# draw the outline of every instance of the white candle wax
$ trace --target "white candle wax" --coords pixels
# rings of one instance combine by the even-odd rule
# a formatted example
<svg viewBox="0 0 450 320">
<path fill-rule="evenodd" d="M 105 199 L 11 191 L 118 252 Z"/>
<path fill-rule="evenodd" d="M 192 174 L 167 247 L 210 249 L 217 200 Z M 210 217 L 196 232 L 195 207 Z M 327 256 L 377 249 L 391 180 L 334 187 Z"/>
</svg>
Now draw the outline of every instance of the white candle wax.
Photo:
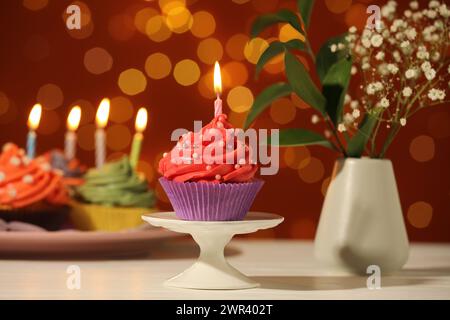
<svg viewBox="0 0 450 320">
<path fill-rule="evenodd" d="M 96 150 L 95 148 L 96 154 L 95 152 L 96 158 L 96 166 L 98 169 L 102 167 L 105 161 L 106 149 L 105 141 L 106 139 L 105 133 L 104 129 L 101 128 L 97 128 L 95 134 L 95 140 Z"/>
<path fill-rule="evenodd" d="M 67 131 L 66 135 L 65 136 L 65 155 L 66 159 L 71 160 L 75 158 L 76 152 L 76 139 L 77 141 L 76 133 L 73 131 Z"/>
</svg>

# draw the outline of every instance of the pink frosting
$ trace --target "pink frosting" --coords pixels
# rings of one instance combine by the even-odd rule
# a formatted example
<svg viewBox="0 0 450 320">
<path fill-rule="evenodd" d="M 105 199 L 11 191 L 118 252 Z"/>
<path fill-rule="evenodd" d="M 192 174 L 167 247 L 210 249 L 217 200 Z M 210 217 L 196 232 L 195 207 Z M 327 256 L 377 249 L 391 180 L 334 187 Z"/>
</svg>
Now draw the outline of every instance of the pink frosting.
<svg viewBox="0 0 450 320">
<path fill-rule="evenodd" d="M 182 182 L 211 182 L 215 183 L 230 182 L 247 182 L 253 179 L 258 168 L 256 164 L 250 163 L 250 148 L 246 145 L 238 141 L 238 138 L 227 129 L 233 129 L 230 123 L 227 122 L 227 115 L 221 114 L 215 117 L 212 121 L 196 133 L 190 132 L 182 136 L 171 152 L 165 154 L 159 163 L 159 171 L 166 179 Z M 226 159 L 233 159 L 233 163 L 227 163 Z M 213 149 L 222 151 L 219 153 L 211 152 Z M 202 153 L 197 143 L 200 142 L 202 146 Z"/>
</svg>

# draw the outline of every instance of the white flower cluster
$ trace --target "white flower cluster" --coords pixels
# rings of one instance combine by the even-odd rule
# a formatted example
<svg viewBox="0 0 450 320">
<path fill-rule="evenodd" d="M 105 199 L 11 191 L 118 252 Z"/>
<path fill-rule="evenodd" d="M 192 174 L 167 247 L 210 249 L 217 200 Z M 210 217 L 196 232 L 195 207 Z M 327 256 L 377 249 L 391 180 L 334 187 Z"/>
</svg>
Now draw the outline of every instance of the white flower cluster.
<svg viewBox="0 0 450 320">
<path fill-rule="evenodd" d="M 353 56 L 354 67 L 351 74 L 360 74 L 362 94 L 353 102 L 360 102 L 366 112 L 378 115 L 380 121 L 386 122 L 386 126 L 390 128 L 393 123 L 405 126 L 408 118 L 418 110 L 427 106 L 445 102 L 446 92 L 450 87 L 450 61 L 448 54 L 450 47 L 450 9 L 445 1 L 430 0 L 424 8 L 425 1 L 411 1 L 408 8 L 402 13 L 398 11 L 398 2 L 390 0 L 381 10 L 382 20 L 380 24 L 381 28 L 372 29 L 366 28 L 360 33 L 356 27 L 350 27 L 346 40 L 348 45 L 338 44 L 331 47 L 331 51 L 336 52 L 344 49 Z M 338 127 L 338 131 L 345 131 L 351 126 L 357 127 L 356 120 L 360 115 L 360 110 L 356 108 L 357 112 L 344 113 L 343 121 Z"/>
</svg>

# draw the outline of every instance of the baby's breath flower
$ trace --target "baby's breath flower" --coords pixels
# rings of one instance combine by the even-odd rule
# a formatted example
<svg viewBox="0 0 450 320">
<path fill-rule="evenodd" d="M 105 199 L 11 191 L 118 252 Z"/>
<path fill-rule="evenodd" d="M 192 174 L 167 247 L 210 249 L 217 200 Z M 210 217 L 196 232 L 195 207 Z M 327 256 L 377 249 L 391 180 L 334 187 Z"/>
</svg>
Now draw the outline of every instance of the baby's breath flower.
<svg viewBox="0 0 450 320">
<path fill-rule="evenodd" d="M 346 128 L 344 124 L 342 123 L 341 122 L 338 126 L 338 128 L 337 128 L 339 132 L 345 132 L 346 130 Z"/>
<path fill-rule="evenodd" d="M 399 69 L 396 64 L 387 64 L 387 67 L 388 71 L 392 73 L 393 74 L 398 74 L 396 73 L 400 70 Z"/>
<path fill-rule="evenodd" d="M 442 90 L 433 88 L 428 91 L 428 96 L 430 100 L 434 101 L 441 100 L 441 101 L 444 100 L 445 96 L 445 92 Z"/>
<path fill-rule="evenodd" d="M 422 71 L 426 72 L 427 71 L 431 69 L 432 69 L 432 67 L 429 61 L 426 61 L 422 63 L 421 66 Z"/>
<path fill-rule="evenodd" d="M 352 100 L 354 101 L 351 101 L 350 106 L 353 110 L 354 109 L 358 108 L 359 104 L 360 103 L 356 100 Z"/>
<path fill-rule="evenodd" d="M 425 76 L 429 81 L 433 80 L 436 76 L 436 71 L 434 69 L 430 69 L 424 72 Z"/>
<path fill-rule="evenodd" d="M 353 66 L 352 65 L 351 71 L 351 75 L 355 75 L 357 72 L 357 67 Z"/>
<path fill-rule="evenodd" d="M 404 40 L 406 41 L 401 42 L 400 47 L 402 48 L 406 48 L 410 46 L 410 42 L 408 40 Z"/>
<path fill-rule="evenodd" d="M 401 118 L 400 121 L 401 126 L 405 126 L 407 121 L 406 118 Z"/>
<path fill-rule="evenodd" d="M 405 72 L 405 76 L 407 79 L 411 79 L 415 77 L 416 76 L 416 72 L 415 69 L 409 69 Z"/>
<path fill-rule="evenodd" d="M 417 32 L 415 28 L 410 28 L 405 31 L 405 34 L 409 40 L 414 40 L 416 38 L 417 34 Z"/>
<path fill-rule="evenodd" d="M 345 124 L 349 125 L 350 124 L 354 122 L 354 118 L 353 118 L 352 114 L 348 113 L 345 113 L 343 119 Z"/>
<path fill-rule="evenodd" d="M 402 91 L 403 96 L 406 97 L 410 97 L 412 94 L 412 89 L 409 87 L 405 87 Z"/>
<path fill-rule="evenodd" d="M 355 26 L 351 26 L 349 29 L 349 32 L 352 33 L 356 33 L 357 29 Z"/>
<path fill-rule="evenodd" d="M 385 108 L 389 107 L 390 103 L 389 100 L 385 97 L 381 99 L 380 103 L 379 103 L 381 107 Z"/>
<path fill-rule="evenodd" d="M 380 47 L 382 45 L 383 41 L 383 37 L 379 34 L 376 34 L 371 37 L 370 42 L 373 47 Z"/>
<path fill-rule="evenodd" d="M 411 1 L 409 5 L 412 10 L 417 10 L 419 6 L 418 1 Z"/>
<path fill-rule="evenodd" d="M 367 38 L 363 38 L 361 41 L 361 42 L 363 46 L 364 47 L 366 48 L 370 48 L 371 46 L 371 41 Z"/>
<path fill-rule="evenodd" d="M 355 109 L 352 111 L 352 115 L 354 119 L 356 119 L 360 117 L 360 111 L 359 109 Z"/>
</svg>

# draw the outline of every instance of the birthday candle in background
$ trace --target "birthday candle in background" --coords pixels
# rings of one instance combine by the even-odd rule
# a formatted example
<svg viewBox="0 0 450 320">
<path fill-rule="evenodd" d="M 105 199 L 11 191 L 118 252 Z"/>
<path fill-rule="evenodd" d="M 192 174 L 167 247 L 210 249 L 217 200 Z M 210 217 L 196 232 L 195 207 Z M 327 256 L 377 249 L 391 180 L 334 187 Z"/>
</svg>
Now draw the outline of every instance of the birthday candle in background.
<svg viewBox="0 0 450 320">
<path fill-rule="evenodd" d="M 74 106 L 71 110 L 68 116 L 67 121 L 67 131 L 65 137 L 65 157 L 69 160 L 75 159 L 76 149 L 76 142 L 77 140 L 76 131 L 79 125 L 81 116 L 81 108 L 78 106 Z"/>
<path fill-rule="evenodd" d="M 147 125 L 147 121 L 148 117 L 147 110 L 144 108 L 139 108 L 136 118 L 135 125 L 136 132 L 134 136 L 130 156 L 130 163 L 133 168 L 136 168 L 138 162 L 140 157 L 141 150 L 143 138 L 143 134 L 142 133 L 145 129 Z"/>
<path fill-rule="evenodd" d="M 29 131 L 27 137 L 27 157 L 31 159 L 35 158 L 36 144 L 36 134 L 35 130 L 37 129 L 39 125 L 42 112 L 42 106 L 39 104 L 35 104 L 32 109 L 29 115 L 28 122 Z"/>
<path fill-rule="evenodd" d="M 214 90 L 217 96 L 217 97 L 214 103 L 214 115 L 215 117 L 221 114 L 222 114 L 222 101 L 220 97 L 220 95 L 222 91 L 222 86 L 221 75 L 220 66 L 218 62 L 216 60 L 215 64 L 214 73 Z"/>
<path fill-rule="evenodd" d="M 101 168 L 105 162 L 106 152 L 106 137 L 104 129 L 106 126 L 108 121 L 110 106 L 110 99 L 104 98 L 101 102 L 98 108 L 96 115 L 96 120 L 97 128 L 95 134 L 95 145 L 96 167 Z"/>
</svg>

